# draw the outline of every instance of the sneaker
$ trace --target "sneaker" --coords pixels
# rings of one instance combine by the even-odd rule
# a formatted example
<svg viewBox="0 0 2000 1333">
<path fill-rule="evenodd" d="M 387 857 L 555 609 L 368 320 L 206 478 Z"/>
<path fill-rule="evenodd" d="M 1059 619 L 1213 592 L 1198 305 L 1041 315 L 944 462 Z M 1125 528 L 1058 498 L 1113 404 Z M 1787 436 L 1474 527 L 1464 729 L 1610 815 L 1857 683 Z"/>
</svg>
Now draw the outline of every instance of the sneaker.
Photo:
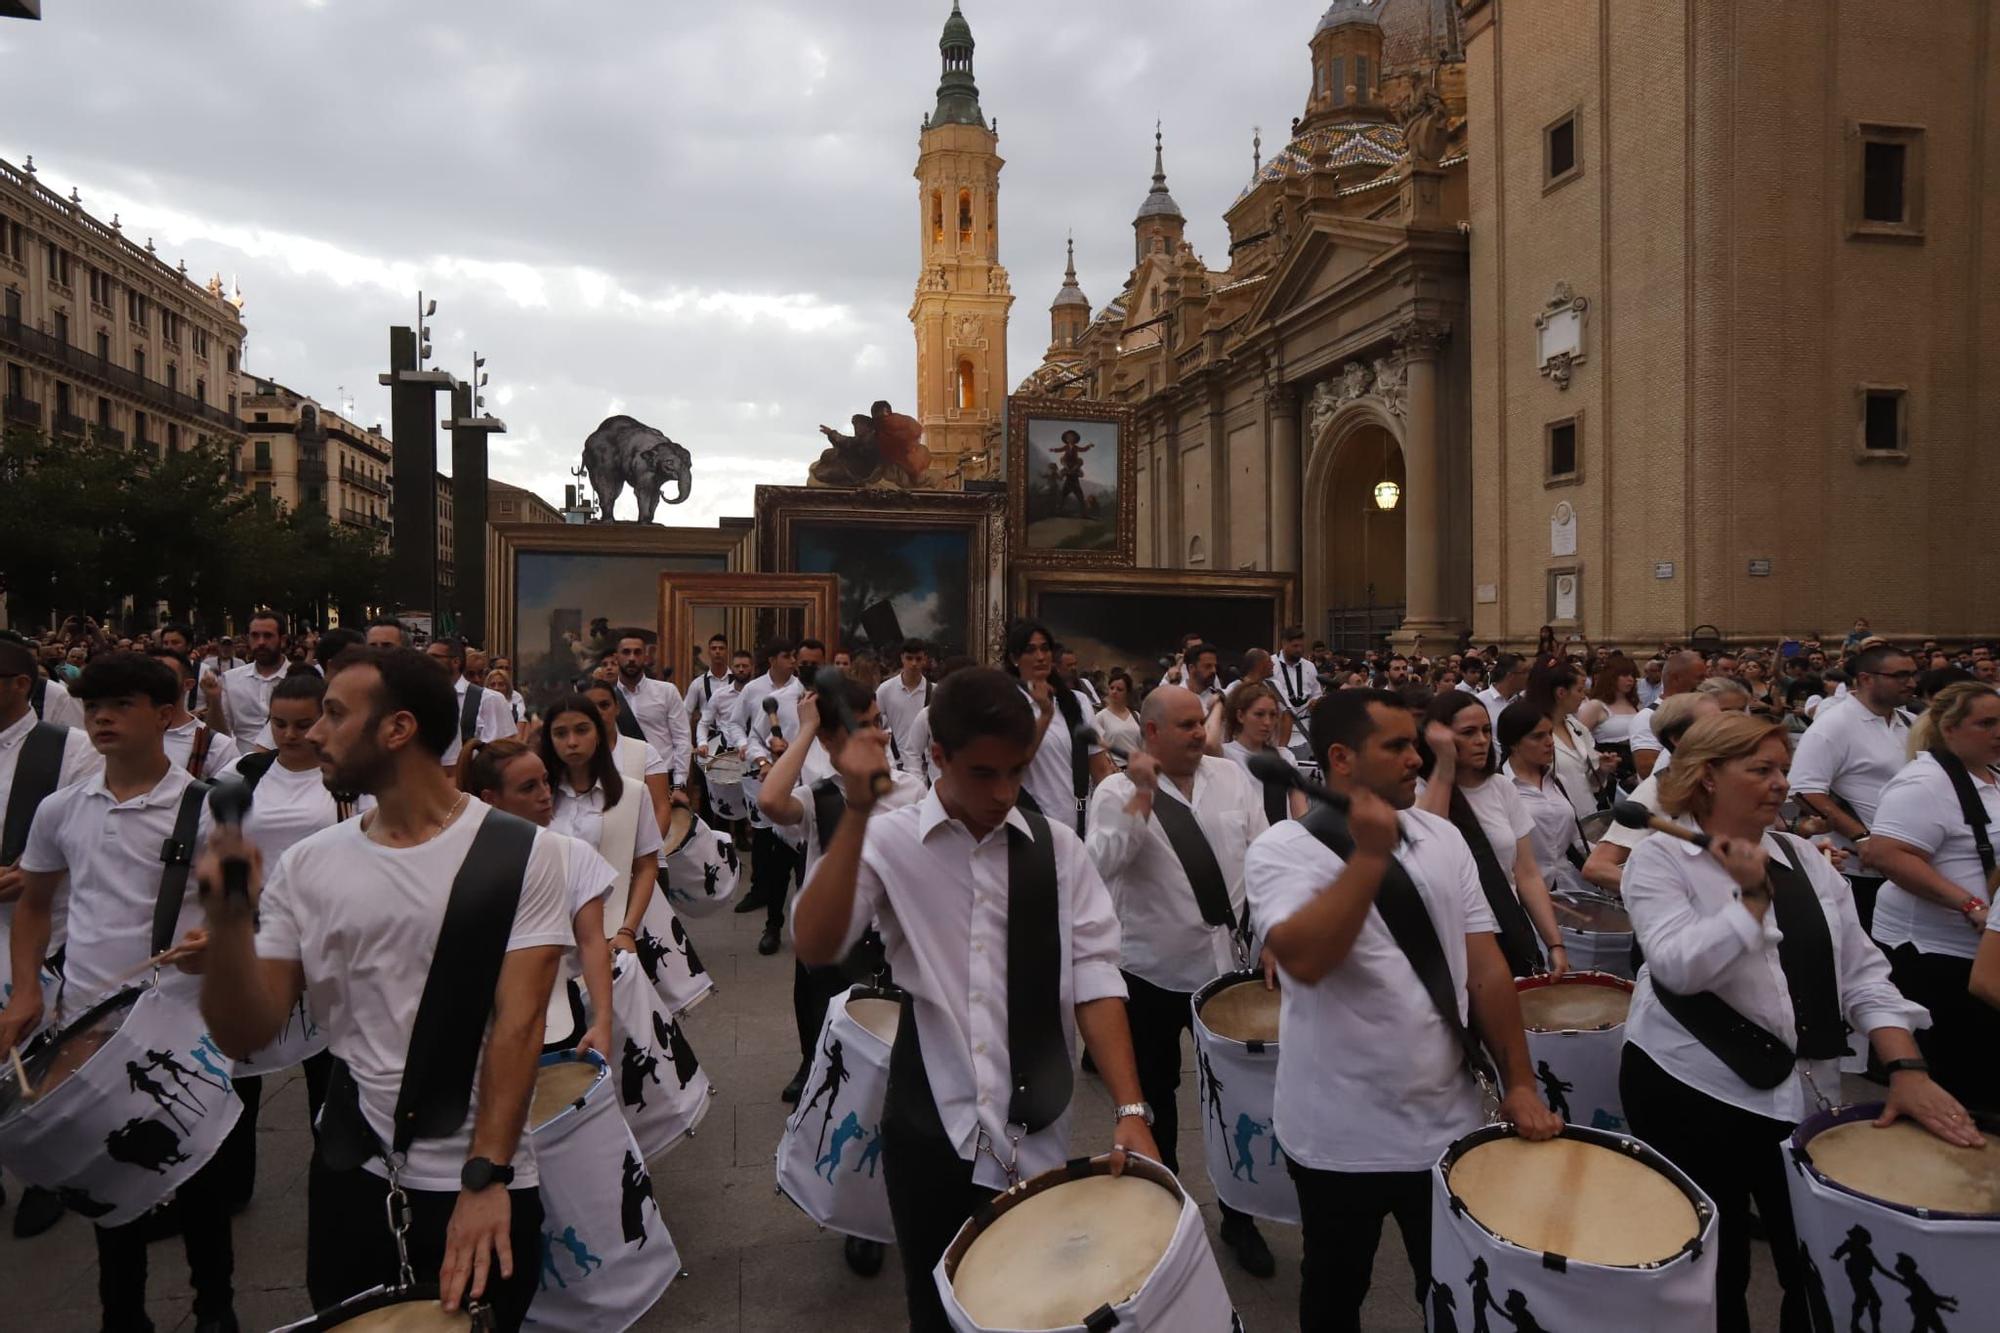
<svg viewBox="0 0 2000 1333">
<path fill-rule="evenodd" d="M 46 1232 L 58 1222 L 66 1211 L 66 1206 L 55 1191 L 29 1185 L 23 1192 L 13 1223 L 13 1233 L 16 1238 L 29 1238 Z"/>
<path fill-rule="evenodd" d="M 1223 1241 L 1231 1250 L 1239 1267 L 1254 1277 L 1267 1278 L 1274 1276 L 1276 1269 L 1274 1256 L 1252 1220 L 1246 1216 L 1229 1216 L 1224 1219 L 1220 1234 Z"/>
<path fill-rule="evenodd" d="M 776 954 L 780 947 L 780 932 L 776 926 L 767 925 L 761 933 L 757 946 L 757 951 L 760 955 L 769 956 Z"/>
<path fill-rule="evenodd" d="M 844 1257 L 851 1270 L 862 1277 L 874 1277 L 883 1267 L 885 1247 L 879 1242 L 851 1236 L 846 1238 L 844 1249 Z"/>
</svg>

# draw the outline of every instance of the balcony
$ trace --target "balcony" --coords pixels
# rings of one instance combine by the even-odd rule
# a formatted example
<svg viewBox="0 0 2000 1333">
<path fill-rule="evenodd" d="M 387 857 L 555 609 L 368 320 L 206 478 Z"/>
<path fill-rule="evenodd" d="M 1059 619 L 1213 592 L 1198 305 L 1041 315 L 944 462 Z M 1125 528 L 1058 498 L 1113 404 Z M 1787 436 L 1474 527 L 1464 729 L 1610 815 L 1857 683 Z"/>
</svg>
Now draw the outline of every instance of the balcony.
<svg viewBox="0 0 2000 1333">
<path fill-rule="evenodd" d="M 43 421 L 41 404 L 20 396 L 8 395 L 0 407 L 0 414 L 6 422 L 40 429 Z"/>
<path fill-rule="evenodd" d="M 391 489 L 386 483 L 375 480 L 349 465 L 343 465 L 340 469 L 340 479 L 345 484 L 384 498 L 390 497 Z"/>
<path fill-rule="evenodd" d="M 105 425 L 96 425 L 91 428 L 90 437 L 93 443 L 112 448 L 123 449 L 126 443 L 126 437 L 124 431 Z"/>
<path fill-rule="evenodd" d="M 385 532 L 390 530 L 390 521 L 382 516 L 362 512 L 350 506 L 342 506 L 340 513 L 341 521 L 350 526 Z"/>
<path fill-rule="evenodd" d="M 194 419 L 234 435 L 242 434 L 243 424 L 234 417 L 194 397 L 174 390 L 29 326 L 19 319 L 0 318 L 0 344 L 53 362 L 116 387 L 159 408 Z"/>
<path fill-rule="evenodd" d="M 81 438 L 85 436 L 87 425 L 83 418 L 59 411 L 54 416 L 54 432 L 58 437 Z"/>
</svg>

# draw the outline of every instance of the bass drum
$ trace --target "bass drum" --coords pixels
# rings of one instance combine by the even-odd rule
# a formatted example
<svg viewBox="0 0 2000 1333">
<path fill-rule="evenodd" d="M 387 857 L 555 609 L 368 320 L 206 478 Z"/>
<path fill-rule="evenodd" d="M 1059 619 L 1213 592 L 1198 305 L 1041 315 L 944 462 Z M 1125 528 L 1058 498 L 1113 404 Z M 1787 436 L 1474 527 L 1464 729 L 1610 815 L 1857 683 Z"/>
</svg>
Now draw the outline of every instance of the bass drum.
<svg viewBox="0 0 2000 1333">
<path fill-rule="evenodd" d="M 689 933 L 675 910 L 656 893 L 646 907 L 634 945 L 636 955 L 649 982 L 655 987 L 671 1015 L 677 1017 L 713 993 L 714 981 L 702 962 Z"/>
<path fill-rule="evenodd" d="M 719 833 L 697 817 L 692 819 L 685 837 L 668 845 L 673 850 L 662 852 L 660 883 L 668 903 L 677 911 L 692 918 L 715 914 L 732 905 L 739 885 L 740 860 L 729 833 Z"/>
<path fill-rule="evenodd" d="M 890 1052 L 903 1014 L 903 992 L 857 985 L 829 1006 L 798 1108 L 788 1119 L 776 1155 L 777 1187 L 818 1225 L 852 1236 L 894 1245 L 885 1182 L 880 1172 L 882 1110 L 887 1087 Z"/>
<path fill-rule="evenodd" d="M 483 1306 L 450 1314 L 443 1310 L 436 1285 L 418 1285 L 405 1288 L 380 1287 L 354 1296 L 336 1306 L 293 1324 L 276 1329 L 272 1333 L 318 1333 L 322 1330 L 340 1329 L 345 1333 L 489 1333 L 494 1327 L 490 1314 Z"/>
<path fill-rule="evenodd" d="M 1621 905 L 1605 896 L 1594 893 L 1569 893 L 1551 897 L 1562 940 L 1572 968 L 1576 970 L 1602 972 L 1629 980 L 1636 976 L 1631 951 L 1634 938 L 1629 917 Z"/>
<path fill-rule="evenodd" d="M 1240 1212 L 1294 1226 L 1300 1222 L 1299 1200 L 1274 1132 L 1274 1105 L 1279 1047 L 1280 992 L 1266 990 L 1261 972 L 1249 970 L 1223 974 L 1192 996 L 1198 1103 L 1201 1111 L 1205 1166 L 1219 1199 Z"/>
<path fill-rule="evenodd" d="M 640 1148 L 643 1160 L 649 1161 L 693 1133 L 709 1109 L 711 1090 L 709 1081 L 679 1025 L 646 978 L 634 954 L 614 953 L 612 997 L 615 1051 L 607 1056 L 619 1108 Z"/>
<path fill-rule="evenodd" d="M 1516 979 L 1531 1066 L 1542 1087 L 1544 1101 L 1566 1122 L 1618 1133 L 1627 1129 L 1617 1077 L 1624 1043 L 1624 1025 L 1633 989 L 1632 982 L 1603 972 L 1571 972 L 1556 980 L 1544 975 Z"/>
<path fill-rule="evenodd" d="M 200 1015 L 191 978 L 173 977 L 123 989 L 93 1006 L 66 1026 L 45 1029 L 22 1054 L 29 1087 L 22 1088 L 10 1063 L 0 1074 L 0 1161 L 28 1183 L 55 1190 L 73 1210 L 101 1226 L 114 1227 L 139 1217 L 173 1192 L 214 1156 L 243 1109 L 231 1086 L 233 1063 L 215 1046 Z"/>
</svg>

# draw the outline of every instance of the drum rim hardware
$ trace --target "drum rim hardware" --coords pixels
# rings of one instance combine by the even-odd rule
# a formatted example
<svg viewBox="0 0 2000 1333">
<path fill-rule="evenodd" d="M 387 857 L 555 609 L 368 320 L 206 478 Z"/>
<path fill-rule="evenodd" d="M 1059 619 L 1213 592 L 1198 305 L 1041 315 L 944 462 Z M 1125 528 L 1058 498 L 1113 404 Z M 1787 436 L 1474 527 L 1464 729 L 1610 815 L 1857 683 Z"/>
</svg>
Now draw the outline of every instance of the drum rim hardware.
<svg viewBox="0 0 2000 1333">
<path fill-rule="evenodd" d="M 68 1022 L 46 1026 L 18 1048 L 17 1054 L 24 1074 L 28 1065 L 52 1052 L 69 1033 L 82 1029 L 117 1008 L 133 1008 L 148 989 L 149 984 L 125 985 L 96 1001 Z M 23 1089 L 17 1081 L 18 1076 L 11 1062 L 8 1067 L 0 1068 L 0 1126 L 30 1109 L 43 1106 L 49 1098 L 59 1096 L 70 1080 L 52 1091 L 35 1092 L 32 1087 Z"/>
<path fill-rule="evenodd" d="M 539 1123 L 525 1127 L 522 1136 L 525 1141 L 533 1132 L 544 1129 L 565 1117 L 582 1110 L 590 1094 L 608 1078 L 608 1062 L 597 1051 L 579 1052 L 574 1049 L 546 1052 L 538 1060 L 537 1070 L 561 1063 L 587 1063 L 594 1066 L 595 1075 L 589 1085 L 563 1105 L 562 1109 Z"/>
<path fill-rule="evenodd" d="M 1952 1221 L 1989 1222 L 2000 1221 L 2000 1212 L 1968 1213 L 1901 1203 L 1863 1192 L 1825 1174 L 1812 1161 L 1809 1146 L 1812 1139 L 1832 1128 L 1862 1120 L 1872 1121 L 1881 1115 L 1883 1103 L 1857 1103 L 1826 1107 L 1802 1120 L 1785 1143 L 1786 1156 L 1795 1169 L 1848 1198 L 1924 1221 Z M 2000 1136 L 2000 1116 L 1972 1112 L 1973 1124 L 1986 1136 Z"/>
<path fill-rule="evenodd" d="M 967 1225 L 960 1229 L 940 1261 L 947 1281 L 954 1283 L 961 1260 L 1000 1213 L 1048 1189 L 1094 1176 L 1110 1174 L 1112 1152 L 1092 1156 L 1072 1158 L 1065 1163 L 1026 1180 L 1017 1180 L 975 1210 Z M 1124 1151 L 1124 1175 L 1136 1176 L 1169 1190 L 1179 1207 L 1185 1207 L 1188 1195 L 1174 1174 L 1156 1159 L 1130 1149 Z"/>
<path fill-rule="evenodd" d="M 1223 973 L 1204 985 L 1191 995 L 1190 1003 L 1193 1019 L 1216 1040 L 1229 1043 L 1242 1048 L 1247 1054 L 1275 1058 L 1280 1047 L 1280 1040 L 1242 1039 L 1217 1031 L 1202 1019 L 1202 1010 L 1207 1001 L 1234 986 L 1251 982 L 1262 983 L 1264 974 L 1256 967 L 1245 967 Z"/>
<path fill-rule="evenodd" d="M 330 1327 L 323 1322 L 332 1316 L 341 1316 L 343 1324 L 351 1316 L 362 1315 L 397 1304 L 435 1302 L 441 1300 L 441 1289 L 434 1283 L 392 1286 L 385 1284 L 355 1294 L 300 1324 L 286 1326 L 279 1333 L 294 1329 L 316 1329 Z M 468 1318 L 470 1333 L 487 1333 L 492 1328 L 491 1315 L 486 1304 L 468 1302 L 459 1312 Z"/>
</svg>

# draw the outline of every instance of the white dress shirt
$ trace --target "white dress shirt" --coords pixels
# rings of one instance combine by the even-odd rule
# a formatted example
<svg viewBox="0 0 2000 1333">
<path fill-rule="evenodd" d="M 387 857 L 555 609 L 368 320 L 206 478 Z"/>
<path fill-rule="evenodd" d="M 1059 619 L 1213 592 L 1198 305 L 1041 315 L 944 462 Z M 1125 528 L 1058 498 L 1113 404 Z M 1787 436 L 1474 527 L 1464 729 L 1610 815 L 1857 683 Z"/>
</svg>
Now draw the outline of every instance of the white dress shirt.
<svg viewBox="0 0 2000 1333">
<path fill-rule="evenodd" d="M 472 739 L 483 743 L 518 735 L 507 698 L 482 686 Z M 440 762 L 448 768 L 456 764 L 463 746 L 460 737 L 465 698 L 470 685 L 462 676 L 453 680 L 456 700 L 451 741 Z"/>
<path fill-rule="evenodd" d="M 587 792 L 579 794 L 570 788 L 567 778 L 558 777 L 551 783 L 554 805 L 548 829 L 582 841 L 595 849 L 601 847 L 606 809 L 606 793 L 602 782 L 595 782 Z M 636 821 L 633 854 L 634 860 L 650 855 L 657 856 L 664 844 L 658 822 L 653 816 L 649 797 L 645 797 L 645 805 Z M 627 788 L 634 786 L 628 776 L 626 783 Z M 629 864 L 624 872 L 630 874 Z"/>
<path fill-rule="evenodd" d="M 41 720 L 81 731 L 86 726 L 81 704 L 68 691 L 61 681 L 50 679 L 45 686 Z"/>
<path fill-rule="evenodd" d="M 1281 986 L 1280 1041 L 1275 1100 L 1275 1134 L 1288 1156 L 1313 1169 L 1359 1172 L 1429 1170 L 1447 1146 L 1482 1123 L 1481 1093 L 1462 1065 L 1462 1048 L 1376 909 L 1369 911 L 1346 957 L 1314 985 L 1286 975 Z M 1411 808 L 1398 816 L 1404 842 L 1396 854 L 1420 895 L 1443 948 L 1462 1022 L 1469 1022 L 1467 936 L 1496 930 L 1468 846 L 1448 820 Z M 1332 888 L 1345 863 L 1296 820 L 1272 825 L 1249 849 L 1244 872 L 1254 928 L 1263 936 Z"/>
<path fill-rule="evenodd" d="M 775 684 L 767 673 L 745 685 L 737 704 L 735 724 L 746 760 L 755 763 L 773 759 L 768 745 L 772 718 L 762 710 L 763 699 L 774 698 L 778 705 L 777 717 L 782 737 L 788 742 L 797 736 L 797 702 L 803 695 L 803 685 L 796 674 L 789 676 L 782 685 Z"/>
<path fill-rule="evenodd" d="M 1625 1028 L 1626 1038 L 1682 1083 L 1739 1109 L 1790 1123 L 1800 1121 L 1814 1105 L 1803 1078 L 1797 1075 L 1770 1090 L 1754 1089 L 1741 1080 L 1664 1009 L 1654 990 L 1654 978 L 1678 994 L 1712 991 L 1740 1014 L 1792 1046 L 1796 1041 L 1795 1013 L 1778 954 L 1779 932 L 1774 904 L 1760 922 L 1742 903 L 1739 889 L 1717 858 L 1679 838 L 1649 837 L 1632 854 L 1622 878 L 1622 898 L 1646 961 L 1639 974 Z M 1779 839 L 1789 840 L 1825 913 L 1833 945 L 1841 1009 L 1850 1026 L 1864 1034 L 1880 1026 L 1913 1029 L 1929 1025 L 1928 1011 L 1904 999 L 1890 980 L 1888 960 L 1861 929 L 1850 886 L 1816 847 L 1792 835 L 1767 832 L 1762 843 L 1774 864 L 1785 864 Z M 1840 1087 L 1839 1061 L 1802 1061 L 1820 1090 Z"/>
<path fill-rule="evenodd" d="M 1926 855 L 1938 874 L 1990 906 L 1985 874 L 1971 830 L 1964 821 L 1951 780 L 1932 755 L 1920 753 L 1880 790 L 1878 803 L 1867 821 L 1875 834 L 1909 846 Z M 1969 959 L 1975 957 L 1981 934 L 1962 913 L 1885 881 L 1878 893 L 1872 925 L 1874 937 L 1885 945 L 1914 944 L 1921 952 Z M 2000 834 L 2000 788 L 1987 773 L 1968 769 L 1987 815 L 1990 837 Z M 1843 704 L 1842 712 L 1866 711 Z"/>
<path fill-rule="evenodd" d="M 242 752 L 233 737 L 220 731 L 213 731 L 199 777 L 210 780 L 233 765 Z M 163 745 L 170 763 L 185 769 L 191 757 L 197 733 L 205 724 L 191 716 L 187 722 L 167 730 L 163 736 Z"/>
<path fill-rule="evenodd" d="M 254 662 L 247 662 L 221 673 L 222 701 L 230 734 L 241 749 L 258 748 L 258 739 L 268 721 L 270 698 L 277 685 L 289 673 L 289 664 L 281 661 L 270 676 L 261 673 Z"/>
<path fill-rule="evenodd" d="M 1511 764 L 1504 767 L 1501 777 L 1510 783 L 1531 823 L 1530 843 L 1546 884 L 1555 885 L 1557 868 L 1568 865 L 1566 850 L 1581 841 L 1575 810 L 1546 773 L 1538 784 L 1534 784 L 1515 774 Z"/>
<path fill-rule="evenodd" d="M 705 672 L 690 688 L 685 702 L 690 711 L 698 716 L 691 743 L 712 755 L 725 745 L 733 749 L 740 741 L 733 724 L 741 687 L 728 672 L 719 676 Z"/>
<path fill-rule="evenodd" d="M 1503 697 L 1495 686 L 1490 685 L 1476 693 L 1476 697 L 1486 706 L 1494 731 L 1497 736 L 1499 716 L 1519 695 Z"/>
<path fill-rule="evenodd" d="M 927 746 L 919 750 L 917 722 L 926 714 L 932 691 L 932 683 L 921 676 L 914 687 L 907 685 L 899 673 L 882 681 L 875 692 L 878 705 L 896 743 L 899 769 L 925 778 L 929 770 Z"/>
<path fill-rule="evenodd" d="M 1273 659 L 1273 675 L 1270 682 L 1277 691 L 1282 705 L 1295 719 L 1295 733 L 1309 722 L 1311 703 L 1324 692 L 1315 662 L 1303 656 L 1294 663 L 1280 654 Z"/>
<path fill-rule="evenodd" d="M 641 677 L 636 689 L 629 689 L 621 674 L 617 688 L 632 710 L 645 740 L 665 757 L 677 785 L 686 780 L 691 753 L 691 741 L 686 707 L 678 689 L 670 682 Z"/>
<path fill-rule="evenodd" d="M 1110 893 L 1120 921 L 1122 969 L 1164 990 L 1191 993 L 1236 965 L 1232 926 L 1211 926 L 1204 920 L 1190 881 L 1155 813 L 1141 819 L 1125 812 L 1136 788 L 1122 772 L 1104 779 L 1090 798 L 1086 847 Z M 1257 785 L 1230 759 L 1203 755 L 1195 772 L 1191 799 L 1163 772 L 1153 802 L 1175 801 L 1190 808 L 1217 861 L 1227 890 L 1232 921 L 1240 920 L 1244 903 L 1243 861 L 1251 842 L 1268 827 Z"/>
<path fill-rule="evenodd" d="M 1665 682 L 1650 682 L 1642 676 L 1636 683 L 1635 691 L 1641 709 L 1651 708 L 1661 697 Z"/>
<path fill-rule="evenodd" d="M 1879 800 L 1886 785 L 1905 767 L 1910 726 L 1909 716 L 1897 708 L 1884 718 L 1856 699 L 1838 706 L 1822 708 L 1799 739 L 1789 772 L 1792 792 L 1803 795 L 1833 795 L 1846 803 L 1865 828 L 1873 829 Z M 1851 847 L 1851 842 L 1836 833 L 1828 834 L 1836 846 Z"/>
<path fill-rule="evenodd" d="M 1012 1081 L 1008 1025 L 1008 827 L 1029 831 L 1021 810 L 1010 810 L 1005 825 L 977 841 L 963 823 L 949 817 L 934 790 L 917 803 L 870 818 L 842 953 L 852 948 L 872 921 L 877 921 L 897 983 L 910 993 L 924 1064 L 942 1125 L 961 1159 L 973 1163 L 975 1182 L 999 1190 L 1010 1184 L 999 1162 L 976 1149 L 982 1131 L 1004 1161 L 1010 1150 L 1006 1126 Z M 1072 1063 L 1078 1058 L 1074 1006 L 1127 994 L 1119 969 L 1119 924 L 1109 895 L 1077 836 L 1061 820 L 1046 820 L 1054 845 L 1061 961 L 1058 1004 L 1065 1045 Z M 1068 1111 L 1050 1125 L 1020 1141 L 1017 1170 L 1023 1181 L 1068 1159 Z M 809 877 L 800 897 L 816 891 Z"/>
<path fill-rule="evenodd" d="M 1074 832 L 1077 826 L 1077 803 L 1072 770 L 1072 736 L 1059 702 L 1052 700 L 1053 715 L 1031 760 L 1023 785 L 1044 815 L 1053 821 L 1063 823 Z M 1085 697 L 1071 690 L 1081 717 L 1087 720 L 1093 715 Z M 1039 719 L 1039 706 L 1024 684 L 1020 689 Z M 1092 755 L 1103 752 L 1101 743 L 1090 746 L 1087 753 Z"/>
<path fill-rule="evenodd" d="M 57 790 L 72 785 L 102 771 L 103 760 L 82 730 L 68 726 L 58 774 Z M 0 813 L 6 809 L 25 739 L 40 720 L 30 710 L 0 732 Z M 53 953 L 65 943 L 68 906 L 68 881 L 66 876 L 58 886 L 51 907 L 51 932 L 49 952 Z M 14 902 L 0 903 L 0 944 L 10 936 Z M 0 984 L 7 980 L 12 967 L 7 956 L 0 955 Z"/>
</svg>

